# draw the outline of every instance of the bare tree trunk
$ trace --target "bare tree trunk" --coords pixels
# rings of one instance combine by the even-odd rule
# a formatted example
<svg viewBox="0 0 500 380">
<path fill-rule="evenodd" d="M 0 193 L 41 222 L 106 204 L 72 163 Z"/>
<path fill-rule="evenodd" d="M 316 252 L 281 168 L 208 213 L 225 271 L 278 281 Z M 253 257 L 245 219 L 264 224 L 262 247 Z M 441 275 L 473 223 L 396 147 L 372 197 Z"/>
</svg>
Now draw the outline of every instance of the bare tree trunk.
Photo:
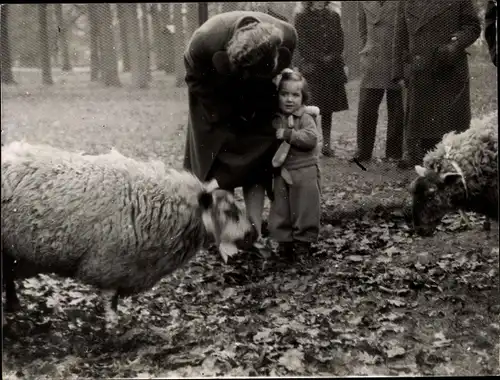
<svg viewBox="0 0 500 380">
<path fill-rule="evenodd" d="M 198 5 L 198 25 L 200 26 L 208 20 L 209 14 L 208 7 L 208 3 L 206 2 L 199 2 Z"/>
<path fill-rule="evenodd" d="M 143 63 L 145 67 L 146 71 L 146 77 L 148 82 L 150 82 L 152 78 L 151 73 L 151 63 L 150 54 L 151 52 L 150 33 L 149 14 L 148 9 L 148 5 L 145 3 L 140 3 L 142 16 L 141 22 L 142 30 L 142 37 L 143 42 L 142 46 L 145 54 L 142 54 Z"/>
<path fill-rule="evenodd" d="M 162 19 L 159 10 L 159 4 L 151 4 L 150 13 L 151 13 L 153 32 L 153 45 L 155 52 L 155 64 L 157 70 L 165 70 L 165 58 L 164 41 L 162 37 L 162 28 L 166 27 L 162 23 Z"/>
<path fill-rule="evenodd" d="M 9 11 L 10 5 L 6 4 L 3 4 L 0 9 L 1 10 L 0 19 L 1 24 L 0 39 L 1 63 L 1 83 L 8 84 L 14 84 L 16 83 L 13 76 L 12 69 L 12 64 L 10 47 L 9 34 Z"/>
<path fill-rule="evenodd" d="M 361 43 L 358 30 L 357 7 L 358 7 L 357 2 L 349 1 L 341 1 L 341 16 L 342 26 L 345 37 L 345 61 L 349 71 L 349 79 L 354 79 L 359 77 L 360 73 L 360 67 L 359 52 L 361 48 Z"/>
<path fill-rule="evenodd" d="M 186 36 L 185 36 L 188 41 L 198 27 L 198 4 L 196 3 L 186 3 L 187 8 L 186 17 L 187 23 Z"/>
<path fill-rule="evenodd" d="M 130 55 L 129 48 L 127 40 L 127 31 L 126 18 L 124 14 L 124 3 L 116 3 L 119 22 L 120 41 L 121 49 L 123 64 L 123 72 L 129 72 L 131 68 L 130 63 Z"/>
<path fill-rule="evenodd" d="M 176 82 L 175 83 L 177 87 L 183 87 L 185 84 L 185 70 L 183 58 L 183 54 L 185 49 L 184 33 L 183 29 L 182 14 L 182 3 L 174 3 L 174 21 L 175 29 L 174 42 L 174 46 L 175 55 L 174 53 Z"/>
<path fill-rule="evenodd" d="M 127 28 L 127 37 L 130 55 L 132 77 L 132 81 L 135 88 L 147 88 L 148 86 L 146 68 L 144 64 L 145 62 L 142 56 L 144 53 L 144 47 L 143 49 L 137 10 L 137 3 L 130 3 L 126 4 L 123 4 L 124 8 Z"/>
<path fill-rule="evenodd" d="M 174 52 L 175 46 L 175 34 L 171 32 L 166 26 L 169 25 L 173 22 L 173 18 L 170 17 L 173 15 L 174 4 L 166 3 L 162 3 L 160 17 L 162 21 L 162 39 L 165 53 L 164 57 L 165 61 L 165 70 L 167 74 L 175 73 L 175 56 Z"/>
<path fill-rule="evenodd" d="M 99 18 L 97 4 L 88 4 L 88 14 L 90 34 L 90 69 L 91 81 L 98 81 L 99 79 L 100 69 L 99 38 Z"/>
<path fill-rule="evenodd" d="M 56 17 L 56 21 L 58 25 L 59 37 L 59 44 L 62 55 L 62 62 L 63 60 L 62 69 L 64 71 L 71 71 L 72 69 L 69 56 L 69 49 L 67 27 L 63 17 L 62 7 L 62 3 L 54 3 Z"/>
<path fill-rule="evenodd" d="M 97 3 L 99 19 L 99 37 L 101 41 L 102 52 L 101 69 L 102 76 L 101 79 L 105 86 L 114 86 L 119 87 L 121 84 L 118 75 L 117 53 L 115 48 L 113 27 L 112 20 L 112 15 L 109 3 Z"/>
<path fill-rule="evenodd" d="M 46 85 L 52 85 L 53 83 L 51 69 L 50 53 L 49 44 L 48 34 L 47 15 L 47 3 L 40 3 L 38 10 L 39 23 L 40 55 L 40 59 L 42 74 L 42 83 Z"/>
</svg>

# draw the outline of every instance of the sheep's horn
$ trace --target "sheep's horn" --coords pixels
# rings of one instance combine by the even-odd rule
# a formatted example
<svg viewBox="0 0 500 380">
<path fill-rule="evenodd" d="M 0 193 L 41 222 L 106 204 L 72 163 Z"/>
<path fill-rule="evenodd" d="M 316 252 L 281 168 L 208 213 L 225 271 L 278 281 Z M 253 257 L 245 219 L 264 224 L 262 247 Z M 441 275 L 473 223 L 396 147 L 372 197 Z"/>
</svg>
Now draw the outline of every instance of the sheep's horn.
<svg viewBox="0 0 500 380">
<path fill-rule="evenodd" d="M 442 175 L 443 180 L 447 176 L 451 174 L 459 175 L 462 183 L 464 186 L 466 197 L 468 197 L 468 190 L 465 178 L 465 176 L 462 170 L 456 161 L 450 161 L 451 164 L 456 171 L 456 173 L 449 173 Z"/>
</svg>

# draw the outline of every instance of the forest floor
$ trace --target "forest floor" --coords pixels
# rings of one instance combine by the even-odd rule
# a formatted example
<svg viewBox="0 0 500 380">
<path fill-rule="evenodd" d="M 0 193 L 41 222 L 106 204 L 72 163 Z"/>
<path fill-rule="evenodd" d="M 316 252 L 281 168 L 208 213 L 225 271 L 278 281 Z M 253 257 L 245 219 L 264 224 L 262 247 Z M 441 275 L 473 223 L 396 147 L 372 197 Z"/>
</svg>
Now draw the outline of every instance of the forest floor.
<svg viewBox="0 0 500 380">
<path fill-rule="evenodd" d="M 482 217 L 470 213 L 472 228 L 464 228 L 455 214 L 446 216 L 433 238 L 416 238 L 395 205 L 408 203 L 408 185 L 415 176 L 413 170 L 401 171 L 377 158 L 363 170 L 347 160 L 355 150 L 358 81 L 352 81 L 347 85 L 350 109 L 334 115 L 333 138 L 336 158 L 323 159 L 323 225 L 317 253 L 306 262 L 277 270 L 269 258 L 241 255 L 224 264 L 217 255 L 203 251 L 184 268 L 167 277 L 149 292 L 120 301 L 120 332 L 112 335 L 103 332 L 97 292 L 93 289 L 73 281 L 50 276 L 27 279 L 20 284 L 21 311 L 6 315 L 8 324 L 3 330 L 3 378 L 152 377 L 206 376 L 437 375 L 499 375 L 500 324 L 498 224 L 493 223 L 490 233 L 481 229 Z M 54 69 L 54 86 L 43 87 L 37 70 L 14 71 L 18 86 L 2 86 L 2 141 L 22 140 L 92 153 L 106 152 L 112 146 L 125 155 L 141 159 L 157 158 L 174 167 L 181 167 L 187 118 L 187 89 L 175 88 L 173 77 L 154 71 L 150 90 L 132 90 L 129 74 L 121 74 L 122 88 L 105 88 L 89 81 L 89 73 L 81 69 L 67 74 Z M 496 68 L 488 63 L 471 64 L 471 90 L 473 117 L 478 117 L 497 108 Z M 383 158 L 386 113 L 385 100 L 381 108 L 375 155 Z"/>
</svg>

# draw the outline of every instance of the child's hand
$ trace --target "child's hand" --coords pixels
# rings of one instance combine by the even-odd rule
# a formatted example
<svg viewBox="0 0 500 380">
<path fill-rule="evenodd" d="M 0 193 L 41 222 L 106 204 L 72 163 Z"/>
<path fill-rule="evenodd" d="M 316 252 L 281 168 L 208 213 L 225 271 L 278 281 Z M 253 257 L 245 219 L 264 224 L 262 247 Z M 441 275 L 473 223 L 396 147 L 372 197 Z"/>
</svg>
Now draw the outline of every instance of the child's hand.
<svg viewBox="0 0 500 380">
<path fill-rule="evenodd" d="M 280 128 L 276 130 L 276 138 L 282 140 L 284 137 L 284 128 Z"/>
</svg>

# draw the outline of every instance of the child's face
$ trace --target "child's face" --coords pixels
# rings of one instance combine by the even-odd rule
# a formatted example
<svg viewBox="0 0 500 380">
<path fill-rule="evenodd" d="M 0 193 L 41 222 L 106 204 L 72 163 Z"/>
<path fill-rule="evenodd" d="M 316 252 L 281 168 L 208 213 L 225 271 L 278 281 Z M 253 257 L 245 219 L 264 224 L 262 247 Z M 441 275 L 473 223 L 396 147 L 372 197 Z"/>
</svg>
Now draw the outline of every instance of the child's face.
<svg viewBox="0 0 500 380">
<path fill-rule="evenodd" d="M 297 81 L 286 81 L 281 84 L 281 88 L 279 92 L 279 108 L 283 113 L 287 114 L 291 114 L 297 110 L 302 104 L 302 83 Z"/>
</svg>

